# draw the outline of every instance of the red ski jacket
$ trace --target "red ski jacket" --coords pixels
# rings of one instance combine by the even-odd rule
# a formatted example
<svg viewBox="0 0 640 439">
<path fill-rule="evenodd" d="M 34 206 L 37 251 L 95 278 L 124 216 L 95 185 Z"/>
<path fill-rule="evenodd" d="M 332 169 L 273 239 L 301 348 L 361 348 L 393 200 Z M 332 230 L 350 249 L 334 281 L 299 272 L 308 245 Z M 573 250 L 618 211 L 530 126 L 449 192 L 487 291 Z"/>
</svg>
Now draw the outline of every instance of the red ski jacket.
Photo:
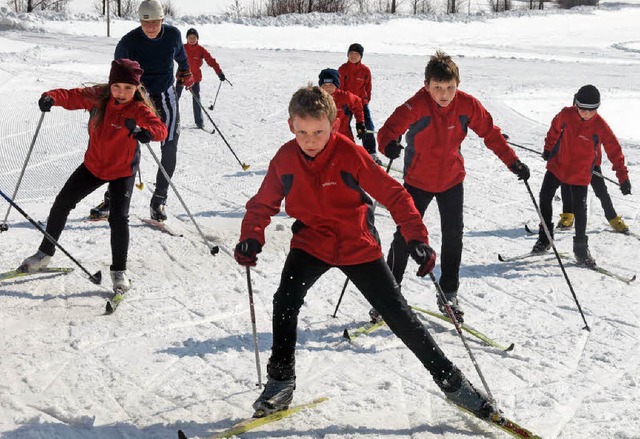
<svg viewBox="0 0 640 439">
<path fill-rule="evenodd" d="M 462 182 L 466 175 L 463 157 L 461 153 L 461 145 L 467 134 L 468 128 L 473 130 L 507 167 L 511 166 L 518 158 L 514 151 L 509 147 L 499 128 L 494 125 L 492 117 L 477 99 L 468 94 L 458 90 L 452 102 L 446 107 L 440 107 L 423 87 L 411 98 L 393 112 L 378 133 L 378 148 L 383 153 L 388 144 L 406 132 L 406 147 L 404 155 L 404 181 L 414 187 L 433 193 L 443 192 Z"/>
<path fill-rule="evenodd" d="M 203 60 L 206 61 L 209 66 L 213 68 L 216 74 L 220 74 L 222 71 L 218 63 L 205 48 L 201 46 L 197 43 L 193 45 L 192 44 L 186 43 L 184 47 L 187 56 L 190 69 L 194 77 L 194 82 L 201 82 L 202 76 L 201 66 L 203 65 Z"/>
<path fill-rule="evenodd" d="M 565 107 L 553 119 L 545 140 L 544 150 L 551 152 L 547 165 L 547 170 L 554 174 L 561 182 L 572 185 L 586 186 L 590 184 L 593 167 L 601 164 L 602 156 L 601 144 L 603 145 L 620 184 L 628 180 L 628 172 L 619 142 L 609 126 L 598 113 L 590 120 L 583 120 L 575 107 Z"/>
<path fill-rule="evenodd" d="M 281 147 L 271 161 L 267 173 L 257 194 L 247 202 L 245 215 L 242 224 L 240 241 L 253 237 L 263 245 L 265 241 L 264 231 L 270 222 L 270 218 L 278 213 L 284 198 L 286 213 L 297 220 L 292 227 L 294 233 L 291 242 L 291 248 L 298 248 L 331 265 L 352 265 L 369 262 L 380 258 L 382 253 L 375 225 L 370 194 L 388 208 L 407 241 L 414 240 L 428 243 L 428 232 L 410 196 L 398 181 L 391 177 L 379 166 L 375 164 L 364 149 L 340 134 L 332 134 L 324 150 L 312 160 L 303 153 L 295 139 L 288 142 Z"/>
<path fill-rule="evenodd" d="M 338 132 L 348 137 L 349 139 L 354 140 L 354 138 L 350 126 L 350 114 L 355 117 L 356 122 L 364 123 L 364 115 L 362 102 L 360 98 L 352 93 L 341 89 L 336 89 L 332 95 L 337 109 L 337 116 L 340 120 L 340 126 Z"/>
<path fill-rule="evenodd" d="M 363 105 L 368 105 L 371 99 L 372 89 L 372 82 L 370 69 L 365 65 L 360 62 L 356 63 L 347 62 L 340 66 L 338 70 L 340 78 L 341 89 L 351 92 L 361 99 Z"/>
<path fill-rule="evenodd" d="M 94 129 L 92 122 L 95 108 L 105 93 L 105 86 L 95 86 L 84 88 L 51 90 L 42 95 L 49 95 L 54 101 L 54 106 L 60 106 L 68 110 L 86 109 L 90 111 L 89 128 L 89 145 L 84 157 L 84 164 L 93 175 L 102 180 L 109 181 L 133 175 L 137 169 L 140 155 L 138 142 L 129 135 L 129 131 L 124 124 L 125 119 L 134 118 L 137 125 L 150 131 L 155 141 L 163 141 L 167 135 L 166 125 L 143 102 L 133 101 L 123 105 L 117 105 L 114 99 L 110 98 L 107 104 L 102 124 Z M 106 85 L 106 93 L 110 89 Z"/>
</svg>

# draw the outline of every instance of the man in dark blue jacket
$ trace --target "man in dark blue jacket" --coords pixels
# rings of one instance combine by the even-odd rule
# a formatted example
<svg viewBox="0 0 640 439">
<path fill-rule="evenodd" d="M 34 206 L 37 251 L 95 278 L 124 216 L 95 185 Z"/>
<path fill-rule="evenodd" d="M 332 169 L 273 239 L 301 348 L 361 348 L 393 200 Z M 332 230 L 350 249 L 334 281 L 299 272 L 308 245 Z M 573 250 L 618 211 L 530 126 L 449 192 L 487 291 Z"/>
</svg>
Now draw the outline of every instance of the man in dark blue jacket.
<svg viewBox="0 0 640 439">
<path fill-rule="evenodd" d="M 193 76 L 190 70 L 187 56 L 182 43 L 181 33 L 176 27 L 163 23 L 164 13 L 161 3 L 157 0 L 143 0 L 138 8 L 141 26 L 131 31 L 122 37 L 115 50 L 114 59 L 125 58 L 137 61 L 144 71 L 141 81 L 152 99 L 161 119 L 168 127 L 168 136 L 161 144 L 161 163 L 171 178 L 176 166 L 177 147 L 179 135 L 179 109 L 174 86 L 173 66 L 175 61 L 178 65 L 177 81 L 188 88 L 193 84 Z M 156 178 L 156 188 L 150 203 L 151 219 L 158 221 L 166 221 L 165 205 L 170 184 L 159 169 Z M 109 217 L 109 194 L 106 192 L 104 202 L 91 210 L 91 217 L 96 219 Z"/>
</svg>

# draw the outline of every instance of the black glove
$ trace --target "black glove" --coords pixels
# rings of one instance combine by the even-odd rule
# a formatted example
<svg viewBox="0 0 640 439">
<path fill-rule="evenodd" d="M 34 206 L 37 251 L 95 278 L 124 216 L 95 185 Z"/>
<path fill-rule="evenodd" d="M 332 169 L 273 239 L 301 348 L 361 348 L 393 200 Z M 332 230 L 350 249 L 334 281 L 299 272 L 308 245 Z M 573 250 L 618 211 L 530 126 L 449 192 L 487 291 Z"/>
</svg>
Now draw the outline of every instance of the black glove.
<svg viewBox="0 0 640 439">
<path fill-rule="evenodd" d="M 545 161 L 548 161 L 551 155 L 551 152 L 547 150 L 543 150 L 542 157 Z"/>
<path fill-rule="evenodd" d="M 631 186 L 630 181 L 628 178 L 627 180 L 620 184 L 620 189 L 623 195 L 627 195 L 631 194 Z"/>
<path fill-rule="evenodd" d="M 239 242 L 235 248 L 234 255 L 235 260 L 242 266 L 255 266 L 257 261 L 257 255 L 262 251 L 262 246 L 256 239 L 250 238 L 243 241 Z"/>
<path fill-rule="evenodd" d="M 54 104 L 54 100 L 49 95 L 43 94 L 39 100 L 38 103 L 39 107 L 42 112 L 50 112 L 51 108 Z"/>
<path fill-rule="evenodd" d="M 417 273 L 418 276 L 423 277 L 432 271 L 435 265 L 436 259 L 436 252 L 426 243 L 417 240 L 413 240 L 408 243 L 409 252 L 411 256 L 420 266 Z"/>
<path fill-rule="evenodd" d="M 527 181 L 529 179 L 530 175 L 530 171 L 528 167 L 523 163 L 519 160 L 516 160 L 509 168 L 513 173 L 517 175 L 519 180 Z"/>
<path fill-rule="evenodd" d="M 400 155 L 404 147 L 397 141 L 393 140 L 387 144 L 384 153 L 385 156 L 390 159 L 397 159 Z"/>
<path fill-rule="evenodd" d="M 131 136 L 136 140 L 141 143 L 148 143 L 152 141 L 152 136 L 151 132 L 146 129 L 142 128 L 139 129 L 139 130 L 132 133 Z"/>
<path fill-rule="evenodd" d="M 357 138 L 362 140 L 365 135 L 366 131 L 366 127 L 364 123 L 362 122 L 357 122 L 356 125 Z"/>
<path fill-rule="evenodd" d="M 225 73 L 221 72 L 217 74 L 219 78 L 220 81 L 225 81 L 226 79 Z"/>
</svg>

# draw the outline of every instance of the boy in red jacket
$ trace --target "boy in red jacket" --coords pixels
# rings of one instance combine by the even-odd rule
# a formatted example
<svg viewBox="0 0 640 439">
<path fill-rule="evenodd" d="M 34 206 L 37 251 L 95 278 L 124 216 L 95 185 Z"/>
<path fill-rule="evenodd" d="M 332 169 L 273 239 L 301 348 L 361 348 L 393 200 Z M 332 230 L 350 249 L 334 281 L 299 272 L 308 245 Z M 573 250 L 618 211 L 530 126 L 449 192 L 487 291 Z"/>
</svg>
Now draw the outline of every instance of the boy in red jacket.
<svg viewBox="0 0 640 439">
<path fill-rule="evenodd" d="M 375 128 L 371 116 L 369 108 L 369 104 L 372 94 L 372 81 L 370 69 L 362 63 L 364 49 L 362 45 L 358 43 L 352 43 L 348 49 L 348 61 L 339 67 L 338 71 L 340 75 L 339 81 L 343 90 L 349 91 L 357 96 L 362 100 L 365 126 L 365 133 L 362 139 L 365 148 L 377 164 L 381 165 L 382 163 L 377 156 L 376 151 L 376 145 L 374 131 Z"/>
<path fill-rule="evenodd" d="M 291 249 L 284 264 L 280 284 L 273 298 L 273 340 L 271 356 L 267 366 L 268 380 L 262 393 L 253 405 L 257 418 L 287 408 L 292 401 L 295 387 L 295 350 L 298 315 L 308 291 L 321 276 L 332 267 L 338 267 L 380 312 L 391 329 L 420 360 L 449 399 L 484 419 L 497 411 L 484 395 L 477 391 L 456 367 L 449 361 L 407 303 L 383 258 L 373 220 L 371 194 L 389 209 L 395 221 L 400 224 L 411 255 L 420 266 L 417 275 L 424 276 L 431 271 L 435 263 L 435 252 L 429 247 L 427 231 L 409 196 L 402 186 L 375 164 L 364 150 L 337 132 L 336 106 L 330 95 L 317 86 L 298 89 L 289 103 L 289 128 L 296 137 L 282 146 L 271 161 L 267 173 L 257 194 L 248 201 L 241 229 L 240 241 L 235 249 L 234 257 L 241 266 L 254 266 L 265 242 L 264 232 L 272 217 L 278 213 L 284 199 L 287 214 L 296 219 L 292 227 Z"/>
<path fill-rule="evenodd" d="M 577 262 L 593 268 L 597 264 L 589 251 L 586 233 L 587 209 L 586 199 L 588 186 L 592 179 L 592 170 L 600 160 L 602 144 L 620 183 L 621 192 L 626 195 L 631 193 L 631 187 L 623 153 L 616 137 L 609 126 L 597 112 L 600 102 L 600 93 L 594 85 L 585 85 L 574 95 L 574 106 L 563 108 L 553 119 L 545 140 L 543 157 L 547 162 L 547 169 L 540 192 L 540 210 L 552 238 L 553 236 L 552 209 L 552 201 L 558 187 L 563 183 L 568 185 L 570 189 L 573 213 L 575 217 L 575 235 L 573 239 L 573 249 Z M 533 254 L 547 251 L 551 245 L 541 224 L 538 238 L 532 250 Z"/>
<path fill-rule="evenodd" d="M 194 83 L 190 88 L 195 97 L 192 101 L 194 117 L 195 122 L 198 128 L 203 128 L 204 125 L 201 108 L 195 98 L 200 102 L 200 83 L 202 80 L 202 74 L 201 67 L 205 60 L 209 66 L 213 68 L 221 81 L 225 81 L 226 78 L 218 63 L 205 48 L 199 45 L 199 35 L 196 29 L 191 28 L 186 31 L 187 42 L 184 47 L 188 60 L 191 71 L 193 75 Z M 179 100 L 185 86 L 181 83 L 178 83 L 176 91 Z"/>
<path fill-rule="evenodd" d="M 360 98 L 352 93 L 340 89 L 340 83 L 338 70 L 328 68 L 322 70 L 319 75 L 319 86 L 331 95 L 336 105 L 337 111 L 337 118 L 341 120 L 338 132 L 346 136 L 353 141 L 354 139 L 350 124 L 351 118 L 355 116 L 356 124 L 356 130 L 358 139 L 363 139 L 366 131 L 364 120 L 363 106 Z"/>
<path fill-rule="evenodd" d="M 435 198 L 440 212 L 442 240 L 441 247 L 441 271 L 440 284 L 450 305 L 461 323 L 464 314 L 458 303 L 459 272 L 462 250 L 463 224 L 463 183 L 466 173 L 460 148 L 469 128 L 484 140 L 485 145 L 496 154 L 505 165 L 521 179 L 526 181 L 529 177 L 529 170 L 508 145 L 499 128 L 494 125 L 492 117 L 477 99 L 468 94 L 458 90 L 460 79 L 458 67 L 449 55 L 439 51 L 430 60 L 425 70 L 424 86 L 411 98 L 392 113 L 378 133 L 378 143 L 380 151 L 392 160 L 398 158 L 403 148 L 397 139 L 406 132 L 407 145 L 404 158 L 404 186 L 413 198 L 416 207 L 422 217 L 431 201 Z M 408 247 L 399 227 L 389 250 L 387 261 L 397 282 L 401 283 L 408 260 Z M 446 315 L 445 308 L 438 296 L 438 307 Z"/>
<path fill-rule="evenodd" d="M 111 205 L 108 220 L 111 230 L 112 263 L 110 268 L 114 290 L 127 291 L 131 286 L 126 271 L 129 237 L 128 217 L 132 191 L 140 159 L 139 142 L 162 141 L 167 137 L 167 127 L 158 116 L 151 100 L 141 86 L 142 70 L 137 62 L 127 59 L 113 60 L 109 78 L 109 83 L 85 88 L 51 90 L 43 94 L 38 103 L 42 112 L 49 112 L 52 106 L 59 106 L 69 110 L 86 109 L 89 113 L 89 145 L 84 157 L 84 161 L 71 175 L 57 196 L 49 214 L 46 230 L 57 242 L 63 230 L 70 212 L 83 199 L 107 182 Z M 38 252 L 24 260 L 19 269 L 25 271 L 34 272 L 47 266 L 55 251 L 55 245 L 45 237 L 41 242 Z M 126 119 L 133 119 L 141 130 L 131 134 L 125 125 Z"/>
</svg>

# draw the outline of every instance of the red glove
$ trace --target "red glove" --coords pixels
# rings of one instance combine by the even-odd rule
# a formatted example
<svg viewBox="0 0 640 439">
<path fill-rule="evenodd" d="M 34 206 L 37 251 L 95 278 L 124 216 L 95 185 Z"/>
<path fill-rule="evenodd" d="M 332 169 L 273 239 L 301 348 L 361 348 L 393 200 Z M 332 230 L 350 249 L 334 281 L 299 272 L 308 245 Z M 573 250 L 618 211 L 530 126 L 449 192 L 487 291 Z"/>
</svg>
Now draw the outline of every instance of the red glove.
<svg viewBox="0 0 640 439">
<path fill-rule="evenodd" d="M 436 252 L 426 243 L 415 240 L 411 240 L 408 244 L 410 256 L 420 265 L 417 274 L 418 276 L 423 277 L 432 271 L 435 266 L 436 258 Z"/>
<path fill-rule="evenodd" d="M 262 246 L 256 239 L 250 238 L 237 244 L 235 248 L 234 255 L 235 260 L 242 266 L 256 266 L 257 260 L 257 254 L 261 252 Z"/>
<path fill-rule="evenodd" d="M 184 70 L 179 69 L 176 75 L 177 82 L 182 85 L 186 88 L 188 89 L 192 86 L 193 86 L 195 82 L 194 78 L 190 69 Z"/>
</svg>

